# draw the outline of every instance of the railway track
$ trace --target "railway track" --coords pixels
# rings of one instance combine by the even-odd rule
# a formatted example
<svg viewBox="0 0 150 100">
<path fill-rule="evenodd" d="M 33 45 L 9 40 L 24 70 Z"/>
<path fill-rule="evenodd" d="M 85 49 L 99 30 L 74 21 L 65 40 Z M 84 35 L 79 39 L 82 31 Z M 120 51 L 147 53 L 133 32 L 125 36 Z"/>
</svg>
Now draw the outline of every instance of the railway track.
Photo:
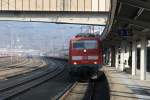
<svg viewBox="0 0 150 100">
<path fill-rule="evenodd" d="M 107 80 L 105 76 L 106 75 L 103 75 L 101 76 L 96 79 L 91 79 L 85 82 L 76 82 L 67 88 L 67 90 L 63 93 L 61 93 L 63 94 L 56 99 L 58 100 L 110 100 L 109 91 L 109 86 L 107 82 Z"/>
<path fill-rule="evenodd" d="M 28 61 L 24 61 L 20 63 L 11 65 L 7 65 L 3 67 L 0 67 L 0 79 L 3 80 L 1 79 L 6 79 L 12 77 L 22 74 L 37 70 L 41 68 L 46 66 L 47 65 L 45 61 L 44 60 L 36 59 L 32 58 L 34 59 L 28 59 Z"/>
<path fill-rule="evenodd" d="M 8 100 L 12 99 L 20 100 L 16 98 L 22 98 L 32 94 L 35 89 L 35 91 L 40 91 L 42 88 L 37 89 L 34 88 L 39 86 L 39 87 L 43 84 L 44 84 L 49 80 L 55 80 L 56 75 L 59 81 L 60 80 L 64 74 L 62 74 L 67 72 L 66 69 L 64 73 L 64 65 L 58 61 L 57 60 L 53 60 L 49 62 L 50 59 L 44 58 L 44 60 L 52 66 L 51 70 L 44 70 L 43 72 L 39 73 L 39 72 L 35 74 L 30 77 L 22 79 L 22 78 L 11 81 L 6 84 L 0 84 L 0 100 Z M 97 79 L 91 79 L 87 81 L 81 82 L 76 82 L 68 83 L 65 85 L 59 86 L 59 89 L 56 91 L 55 92 L 56 95 L 48 93 L 46 94 L 51 95 L 51 100 L 110 100 L 109 97 L 109 90 L 107 80 L 104 74 L 103 76 Z M 52 83 L 48 83 L 52 85 L 49 91 L 54 91 L 55 87 L 56 86 L 58 87 L 58 85 L 54 85 L 56 83 L 52 81 Z M 33 100 L 34 97 L 30 97 L 33 99 L 22 99 L 24 100 Z M 26 95 L 22 95 L 27 92 L 25 91 L 28 91 L 28 93 Z M 32 61 L 35 62 L 31 64 L 28 64 L 29 66 L 35 63 L 37 62 Z M 37 96 L 36 100 L 41 100 Z M 36 66 L 40 65 L 38 62 Z M 64 89 L 62 89 L 62 86 L 64 86 Z M 33 91 L 31 92 L 29 92 L 31 90 Z M 61 90 L 61 91 L 59 90 L 60 88 Z M 41 99 L 43 100 L 45 99 Z"/>
<path fill-rule="evenodd" d="M 56 67 L 52 70 L 48 70 L 42 73 L 34 75 L 33 77 L 28 78 L 24 80 L 18 81 L 20 80 L 16 81 L 13 81 L 9 83 L 4 85 L 0 85 L 0 100 L 5 100 L 20 94 L 30 89 L 31 88 L 35 87 L 41 84 L 54 77 L 61 73 L 64 69 L 64 67 L 58 64 L 55 64 L 58 66 L 54 66 Z M 57 63 L 56 61 L 55 63 Z"/>
<path fill-rule="evenodd" d="M 14 57 L 10 58 L 12 57 L 8 57 L 6 58 L 0 58 L 0 67 L 8 67 L 6 66 L 10 67 L 8 66 L 14 66 L 20 63 L 23 63 L 24 61 L 28 61 L 28 59 L 23 57 Z M 12 59 L 13 59 L 13 60 L 12 61 Z"/>
<path fill-rule="evenodd" d="M 85 83 L 79 82 L 74 82 L 74 83 L 67 87 L 65 91 L 63 92 L 65 93 L 60 93 L 62 94 L 58 97 L 57 98 L 56 100 L 83 100 L 84 97 L 88 88 L 88 82 L 83 82 Z"/>
<path fill-rule="evenodd" d="M 66 89 L 66 87 L 70 86 L 73 82 L 69 81 L 69 77 L 68 74 L 69 74 L 67 68 L 68 70 L 68 66 L 67 62 L 63 60 L 63 61 L 55 59 L 53 60 L 52 58 L 52 62 L 54 63 L 50 63 L 55 66 L 64 66 L 64 70 L 59 74 L 49 80 L 38 86 L 29 90 L 30 91 L 24 92 L 24 93 L 17 96 L 11 98 L 11 100 L 55 100 L 57 99 L 53 99 L 59 96 L 58 95 Z M 53 62 L 55 61 L 56 61 L 55 63 Z"/>
</svg>

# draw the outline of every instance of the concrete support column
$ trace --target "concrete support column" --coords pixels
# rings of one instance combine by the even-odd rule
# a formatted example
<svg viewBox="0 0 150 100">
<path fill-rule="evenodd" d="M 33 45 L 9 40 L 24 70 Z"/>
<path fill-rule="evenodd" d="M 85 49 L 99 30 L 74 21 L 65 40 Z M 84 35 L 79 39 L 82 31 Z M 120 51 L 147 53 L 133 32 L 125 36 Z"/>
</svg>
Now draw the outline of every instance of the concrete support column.
<svg viewBox="0 0 150 100">
<path fill-rule="evenodd" d="M 130 66 L 128 61 L 130 56 L 131 56 L 130 53 L 130 44 L 128 42 L 128 45 L 126 47 L 126 63 L 125 67 L 127 68 L 131 67 Z"/>
<path fill-rule="evenodd" d="M 133 41 L 132 44 L 132 75 L 136 75 L 137 61 L 137 45 L 136 41 Z"/>
<path fill-rule="evenodd" d="M 110 48 L 109 50 L 109 66 L 111 66 L 112 62 L 111 64 L 112 58 L 111 60 L 112 56 L 111 58 L 112 55 L 112 52 Z"/>
<path fill-rule="evenodd" d="M 142 38 L 141 41 L 141 47 L 140 58 L 141 56 L 140 61 L 140 69 L 141 73 L 140 78 L 141 80 L 145 80 L 146 78 L 146 73 L 147 59 L 147 47 L 146 46 L 147 42 L 146 38 Z"/>
<path fill-rule="evenodd" d="M 115 67 L 115 48 L 113 46 L 111 50 L 112 51 L 111 56 L 111 67 Z"/>
<path fill-rule="evenodd" d="M 119 62 L 118 57 L 119 57 L 118 48 L 116 48 L 115 59 L 115 64 L 116 70 L 120 69 L 117 67 L 119 67 L 119 63 L 117 62 Z"/>
<path fill-rule="evenodd" d="M 125 66 L 124 63 L 124 53 L 125 55 L 124 45 L 122 43 L 121 49 L 121 53 L 120 66 L 120 70 L 123 71 Z"/>
<path fill-rule="evenodd" d="M 105 60 L 106 56 L 105 52 L 103 55 L 103 64 L 105 65 L 106 64 Z"/>
<path fill-rule="evenodd" d="M 106 64 L 109 65 L 109 50 L 107 48 L 106 55 Z"/>
</svg>

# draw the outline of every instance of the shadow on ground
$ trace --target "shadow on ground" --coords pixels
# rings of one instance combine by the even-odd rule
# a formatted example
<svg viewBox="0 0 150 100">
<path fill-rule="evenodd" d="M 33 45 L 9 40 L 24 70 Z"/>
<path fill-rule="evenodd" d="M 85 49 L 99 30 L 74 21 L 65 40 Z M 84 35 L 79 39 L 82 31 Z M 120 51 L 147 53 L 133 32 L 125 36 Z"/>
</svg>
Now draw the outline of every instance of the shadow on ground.
<svg viewBox="0 0 150 100">
<path fill-rule="evenodd" d="M 87 91 L 83 100 L 110 100 L 109 87 L 108 81 L 105 75 L 106 74 L 102 74 L 101 76 L 96 79 L 92 80 L 92 78 L 89 83 Z"/>
</svg>

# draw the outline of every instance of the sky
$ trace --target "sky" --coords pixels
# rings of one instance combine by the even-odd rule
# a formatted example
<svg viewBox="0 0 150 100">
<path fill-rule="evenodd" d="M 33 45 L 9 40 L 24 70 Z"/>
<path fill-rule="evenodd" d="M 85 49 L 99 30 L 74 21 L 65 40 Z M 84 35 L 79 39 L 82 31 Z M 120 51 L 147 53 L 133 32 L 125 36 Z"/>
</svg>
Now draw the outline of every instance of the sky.
<svg viewBox="0 0 150 100">
<path fill-rule="evenodd" d="M 0 44 L 0 48 L 15 48 L 30 49 L 45 50 L 49 51 L 53 49 L 60 49 L 67 48 L 69 44 L 69 42 L 68 41 L 77 34 L 81 32 L 81 26 L 82 28 L 82 32 L 85 26 L 69 24 L 60 24 L 48 23 L 30 22 L 23 22 L 5 21 L 0 21 L 0 40 L 1 40 Z"/>
</svg>

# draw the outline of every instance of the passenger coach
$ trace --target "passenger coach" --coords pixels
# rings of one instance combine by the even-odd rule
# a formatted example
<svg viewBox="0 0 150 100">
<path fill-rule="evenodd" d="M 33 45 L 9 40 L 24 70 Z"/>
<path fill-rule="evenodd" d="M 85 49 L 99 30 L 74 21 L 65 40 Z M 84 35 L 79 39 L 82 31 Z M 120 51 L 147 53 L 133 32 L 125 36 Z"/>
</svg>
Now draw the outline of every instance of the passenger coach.
<svg viewBox="0 0 150 100">
<path fill-rule="evenodd" d="M 83 36 L 77 35 L 77 36 L 70 40 L 69 55 L 70 72 L 71 77 L 72 76 L 91 75 L 99 71 L 97 70 L 102 67 L 102 48 L 100 38 L 88 36 Z"/>
</svg>

